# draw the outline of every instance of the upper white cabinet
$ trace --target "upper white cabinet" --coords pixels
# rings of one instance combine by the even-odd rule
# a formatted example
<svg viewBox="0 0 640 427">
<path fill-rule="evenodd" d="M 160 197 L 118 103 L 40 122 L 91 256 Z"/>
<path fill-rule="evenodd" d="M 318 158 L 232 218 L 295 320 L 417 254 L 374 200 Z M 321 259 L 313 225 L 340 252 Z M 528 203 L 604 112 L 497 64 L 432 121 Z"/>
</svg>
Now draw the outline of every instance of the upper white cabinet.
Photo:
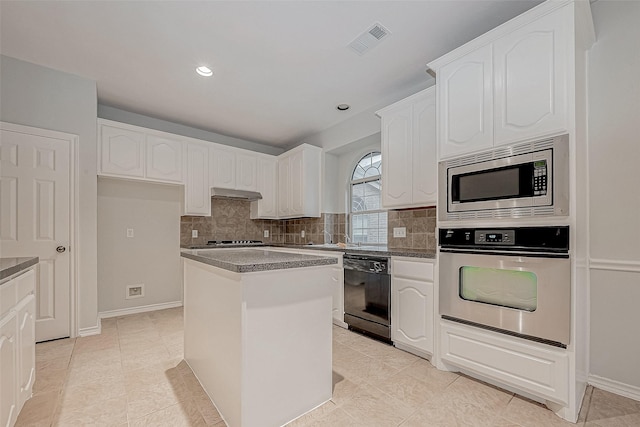
<svg viewBox="0 0 640 427">
<path fill-rule="evenodd" d="M 439 119 L 439 157 L 443 159 L 560 133 L 572 131 L 575 84 L 576 51 L 588 40 L 578 40 L 577 34 L 585 34 L 589 31 L 577 31 L 576 26 L 581 24 L 581 19 L 588 14 L 578 8 L 589 7 L 582 2 L 546 2 L 466 44 L 429 64 L 437 75 L 437 100 Z"/>
<path fill-rule="evenodd" d="M 181 141 L 151 135 L 147 135 L 146 142 L 146 158 L 145 177 L 152 179 L 165 182 L 183 183 L 183 174 L 182 155 L 183 149 Z"/>
<path fill-rule="evenodd" d="M 211 163 L 212 167 L 211 178 L 211 187 L 252 191 L 257 191 L 257 165 L 258 155 L 247 151 L 230 147 L 222 147 L 218 145 L 214 145 L 211 149 Z"/>
<path fill-rule="evenodd" d="M 185 161 L 186 179 L 184 191 L 185 200 L 184 207 L 184 215 L 198 215 L 211 216 L 211 200 L 209 172 L 209 144 L 205 143 L 190 142 L 185 145 Z"/>
<path fill-rule="evenodd" d="M 436 116 L 435 88 L 431 87 L 377 112 L 382 120 L 382 203 L 384 207 L 398 208 L 435 205 L 437 196 Z"/>
<path fill-rule="evenodd" d="M 100 147 L 99 151 L 100 155 L 99 168 L 100 174 L 127 177 L 144 177 L 144 172 L 145 134 L 142 132 L 106 124 L 99 121 L 99 139 Z"/>
<path fill-rule="evenodd" d="M 259 218 L 272 219 L 278 217 L 277 202 L 277 167 L 278 163 L 275 157 L 267 156 L 257 158 L 257 191 L 261 193 L 262 199 L 251 203 L 251 219 Z"/>
<path fill-rule="evenodd" d="M 184 182 L 183 178 L 182 141 L 168 137 L 163 133 L 107 120 L 99 119 L 98 124 L 99 163 L 98 170 L 99 175 L 133 179 L 143 179 L 149 181 L 180 184 Z"/>
<path fill-rule="evenodd" d="M 435 309 L 434 296 L 434 260 L 422 259 L 413 259 L 392 257 L 392 274 L 391 285 L 392 293 L 391 322 L 392 328 L 391 337 L 396 347 L 406 350 L 424 357 L 433 354 L 434 342 Z"/>
<path fill-rule="evenodd" d="M 278 157 L 278 187 L 277 202 L 278 217 L 283 218 L 306 217 L 319 217 L 321 206 L 321 175 L 322 152 L 320 148 L 306 144 L 302 144 Z"/>
<path fill-rule="evenodd" d="M 440 113 L 439 119 L 440 131 L 440 157 L 445 158 L 460 154 L 489 148 L 493 146 L 493 94 L 492 71 L 492 47 L 488 44 L 442 67 L 438 72 L 437 84 Z"/>
</svg>

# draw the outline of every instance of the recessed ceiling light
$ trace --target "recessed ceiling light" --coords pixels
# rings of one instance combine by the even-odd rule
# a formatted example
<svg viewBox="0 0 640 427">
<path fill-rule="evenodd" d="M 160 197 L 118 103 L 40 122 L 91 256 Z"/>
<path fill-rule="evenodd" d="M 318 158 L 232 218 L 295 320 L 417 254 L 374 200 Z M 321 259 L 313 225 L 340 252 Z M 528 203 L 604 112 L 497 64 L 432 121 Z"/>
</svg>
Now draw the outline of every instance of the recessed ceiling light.
<svg viewBox="0 0 640 427">
<path fill-rule="evenodd" d="M 196 68 L 196 72 L 200 75 L 205 77 L 209 77 L 213 75 L 213 71 L 209 68 L 205 66 L 200 66 Z"/>
<path fill-rule="evenodd" d="M 340 104 L 336 106 L 336 109 L 340 111 L 345 111 L 349 109 L 350 107 L 350 105 L 346 104 Z"/>
</svg>

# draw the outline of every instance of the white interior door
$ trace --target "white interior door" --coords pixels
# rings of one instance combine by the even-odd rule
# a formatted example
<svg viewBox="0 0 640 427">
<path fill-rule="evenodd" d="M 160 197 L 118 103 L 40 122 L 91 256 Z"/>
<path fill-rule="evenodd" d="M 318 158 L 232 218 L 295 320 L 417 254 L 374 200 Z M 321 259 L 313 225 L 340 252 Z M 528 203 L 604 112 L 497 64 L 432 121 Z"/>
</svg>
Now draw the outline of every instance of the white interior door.
<svg viewBox="0 0 640 427">
<path fill-rule="evenodd" d="M 69 247 L 71 239 L 71 169 L 72 137 L 67 138 L 57 137 L 57 133 L 2 123 L 0 142 L 1 171 L 0 176 L 0 246 L 2 257 L 38 256 L 40 260 L 37 270 L 36 295 L 36 340 L 41 341 L 70 336 L 70 306 L 71 276 Z"/>
</svg>

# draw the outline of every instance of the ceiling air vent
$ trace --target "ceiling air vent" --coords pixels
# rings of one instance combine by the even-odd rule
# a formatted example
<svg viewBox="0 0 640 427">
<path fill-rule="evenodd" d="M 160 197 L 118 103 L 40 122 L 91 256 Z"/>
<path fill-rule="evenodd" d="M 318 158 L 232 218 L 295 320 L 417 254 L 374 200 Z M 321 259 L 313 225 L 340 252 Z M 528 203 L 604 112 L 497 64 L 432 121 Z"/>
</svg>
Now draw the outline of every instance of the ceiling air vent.
<svg viewBox="0 0 640 427">
<path fill-rule="evenodd" d="M 384 38 L 391 33 L 383 26 L 379 23 L 375 23 L 348 45 L 353 50 L 360 55 L 362 55 L 372 48 L 378 45 Z"/>
</svg>

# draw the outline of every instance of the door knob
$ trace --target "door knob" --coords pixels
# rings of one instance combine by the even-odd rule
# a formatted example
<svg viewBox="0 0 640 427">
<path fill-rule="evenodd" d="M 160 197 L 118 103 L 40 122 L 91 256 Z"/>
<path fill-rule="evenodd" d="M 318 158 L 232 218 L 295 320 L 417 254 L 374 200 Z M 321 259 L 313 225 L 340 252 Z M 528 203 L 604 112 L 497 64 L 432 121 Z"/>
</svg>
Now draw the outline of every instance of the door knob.
<svg viewBox="0 0 640 427">
<path fill-rule="evenodd" d="M 66 251 L 66 248 L 63 246 L 58 246 L 56 249 L 56 250 L 58 253 L 62 253 Z"/>
</svg>

